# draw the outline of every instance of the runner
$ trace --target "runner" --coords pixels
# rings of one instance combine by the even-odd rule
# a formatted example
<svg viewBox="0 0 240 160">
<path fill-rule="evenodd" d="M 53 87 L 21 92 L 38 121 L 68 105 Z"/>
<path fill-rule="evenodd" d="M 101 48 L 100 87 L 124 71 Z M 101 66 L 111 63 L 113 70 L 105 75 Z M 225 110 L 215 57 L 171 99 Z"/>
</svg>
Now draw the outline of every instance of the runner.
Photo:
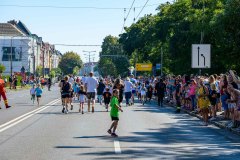
<svg viewBox="0 0 240 160">
<path fill-rule="evenodd" d="M 122 113 L 123 111 L 119 105 L 118 99 L 119 91 L 115 89 L 114 91 L 113 89 L 113 96 L 110 103 L 111 109 L 110 115 L 112 120 L 112 123 L 110 128 L 107 132 L 110 134 L 112 134 L 110 135 L 114 137 L 118 137 L 118 136 L 115 132 L 117 128 L 119 119 L 119 109 Z"/>
<path fill-rule="evenodd" d="M 115 81 L 113 88 L 114 89 L 118 89 L 119 91 L 119 104 L 121 107 L 121 104 L 123 100 L 124 86 L 122 83 L 121 79 L 119 78 L 118 77 Z"/>
<path fill-rule="evenodd" d="M 132 83 L 133 87 L 132 88 L 131 101 L 131 105 L 134 105 L 134 98 L 136 93 L 136 89 L 137 81 L 134 77 L 133 73 L 130 77 L 130 82 Z"/>
<path fill-rule="evenodd" d="M 142 104 L 144 105 L 146 101 L 146 92 L 147 90 L 144 83 L 143 83 L 141 87 L 141 96 Z"/>
<path fill-rule="evenodd" d="M 124 89 L 126 102 L 126 106 L 130 106 L 129 100 L 131 99 L 133 84 L 129 81 L 131 80 L 127 77 L 124 83 Z"/>
<path fill-rule="evenodd" d="M 159 82 L 157 82 L 156 86 L 155 84 L 155 89 L 158 101 L 158 106 L 164 107 L 163 106 L 163 101 L 164 95 L 166 91 L 166 85 L 163 81 L 163 79 L 160 79 Z"/>
<path fill-rule="evenodd" d="M 151 83 L 147 88 L 147 98 L 149 103 L 151 103 L 151 101 L 153 93 L 153 87 Z"/>
<path fill-rule="evenodd" d="M 37 88 L 35 89 L 35 93 L 37 98 L 38 108 L 40 105 L 40 101 L 42 93 L 42 89 L 40 88 L 40 84 L 37 84 Z"/>
<path fill-rule="evenodd" d="M 103 83 L 103 79 L 100 79 L 99 86 L 98 84 L 97 91 L 97 99 L 100 104 L 101 106 L 102 104 L 102 98 L 105 87 L 105 84 Z"/>
<path fill-rule="evenodd" d="M 60 81 L 58 86 L 60 87 L 61 101 L 62 101 L 63 111 L 64 109 L 64 105 L 65 107 L 64 102 L 64 101 L 62 97 L 62 90 L 63 84 L 65 80 L 64 79 L 60 79 L 62 80 Z"/>
<path fill-rule="evenodd" d="M 109 88 L 106 88 L 106 90 L 103 94 L 104 99 L 104 103 L 107 111 L 108 112 L 109 105 L 111 98 L 111 93 L 109 92 Z"/>
<path fill-rule="evenodd" d="M 79 91 L 78 90 L 80 105 L 79 112 L 83 111 L 82 112 L 83 115 L 84 113 L 83 109 L 84 105 L 85 97 L 86 93 L 83 85 L 81 85 Z"/>
<path fill-rule="evenodd" d="M 6 91 L 4 87 L 5 85 L 4 84 L 4 80 L 2 78 L 2 74 L 0 74 L 0 99 L 2 97 L 4 101 L 4 103 L 6 108 L 10 108 L 11 106 L 8 105 L 8 101 L 6 95 Z M 1 110 L 1 106 L 0 108 Z"/>
<path fill-rule="evenodd" d="M 62 112 L 63 113 L 65 112 L 67 115 L 68 111 L 68 105 L 71 92 L 72 88 L 70 83 L 68 81 L 68 77 L 67 75 L 64 79 L 64 81 L 62 85 L 62 97 L 64 104 L 64 106 Z"/>
<path fill-rule="evenodd" d="M 96 89 L 98 86 L 98 80 L 97 82 L 96 78 L 93 77 L 93 72 L 90 72 L 89 76 L 91 76 L 87 78 L 85 82 L 85 86 L 87 89 L 85 90 L 87 90 L 88 106 L 88 112 L 90 112 L 90 103 L 92 100 L 92 113 L 94 113 L 94 109 L 95 99 Z"/>
<path fill-rule="evenodd" d="M 36 87 L 35 89 L 35 85 L 34 83 L 31 89 L 30 88 L 30 92 L 31 100 L 33 101 L 33 105 L 35 101 L 35 95 L 36 97 L 35 91 Z"/>
<path fill-rule="evenodd" d="M 51 78 L 49 77 L 47 82 L 48 86 L 48 91 L 50 91 L 52 82 Z"/>
</svg>

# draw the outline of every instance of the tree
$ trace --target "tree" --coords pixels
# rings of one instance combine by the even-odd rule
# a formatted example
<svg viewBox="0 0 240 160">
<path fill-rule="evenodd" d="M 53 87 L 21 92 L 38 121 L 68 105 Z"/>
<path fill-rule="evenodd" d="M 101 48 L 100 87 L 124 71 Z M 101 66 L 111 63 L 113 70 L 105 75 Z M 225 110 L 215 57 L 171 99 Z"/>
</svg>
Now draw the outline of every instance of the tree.
<svg viewBox="0 0 240 160">
<path fill-rule="evenodd" d="M 70 51 L 72 52 L 67 52 L 63 55 L 61 60 L 59 64 L 59 67 L 64 74 L 72 74 L 74 70 L 75 67 L 77 67 L 81 68 L 83 64 L 83 63 L 80 57 L 77 53 Z"/>
<path fill-rule="evenodd" d="M 73 75 L 75 75 L 75 76 L 79 74 L 79 70 L 81 69 L 77 66 L 75 67 L 74 67 L 73 71 Z"/>
<path fill-rule="evenodd" d="M 43 68 L 42 66 L 37 66 L 36 71 L 37 76 L 42 76 L 42 75 L 43 70 L 42 72 Z"/>
<path fill-rule="evenodd" d="M 58 76 L 62 74 L 62 72 L 60 68 L 53 68 L 52 71 L 54 71 L 56 76 Z"/>
<path fill-rule="evenodd" d="M 125 56 L 123 50 L 122 51 L 122 46 L 119 42 L 119 39 L 116 37 L 109 35 L 104 38 L 102 46 L 102 51 L 100 54 L 100 61 L 98 65 L 98 69 L 99 69 L 101 74 L 108 75 L 119 75 L 123 76 L 127 74 L 129 63 L 127 56 Z M 106 67 L 109 66 L 113 68 L 113 70 L 111 71 Z M 107 73 L 108 72 L 110 73 Z"/>
<path fill-rule="evenodd" d="M 4 65 L 2 64 L 0 64 L 0 73 L 3 73 L 5 70 L 6 69 Z"/>
</svg>

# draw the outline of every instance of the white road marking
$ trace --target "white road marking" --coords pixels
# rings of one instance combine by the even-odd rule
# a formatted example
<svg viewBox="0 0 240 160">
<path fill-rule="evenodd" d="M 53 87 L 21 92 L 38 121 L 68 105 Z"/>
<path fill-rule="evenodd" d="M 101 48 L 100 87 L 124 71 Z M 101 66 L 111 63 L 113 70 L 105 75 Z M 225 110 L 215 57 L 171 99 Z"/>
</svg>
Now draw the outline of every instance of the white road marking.
<svg viewBox="0 0 240 160">
<path fill-rule="evenodd" d="M 114 141 L 114 146 L 116 155 L 117 154 L 121 154 L 121 150 L 119 141 Z"/>
<path fill-rule="evenodd" d="M 51 102 L 46 105 L 32 111 L 27 113 L 12 120 L 1 125 L 0 127 L 1 129 L 0 128 L 0 133 L 8 129 L 9 128 L 10 128 L 23 121 L 42 111 L 50 107 L 50 106 L 55 104 L 59 102 L 60 99 L 57 99 Z"/>
</svg>

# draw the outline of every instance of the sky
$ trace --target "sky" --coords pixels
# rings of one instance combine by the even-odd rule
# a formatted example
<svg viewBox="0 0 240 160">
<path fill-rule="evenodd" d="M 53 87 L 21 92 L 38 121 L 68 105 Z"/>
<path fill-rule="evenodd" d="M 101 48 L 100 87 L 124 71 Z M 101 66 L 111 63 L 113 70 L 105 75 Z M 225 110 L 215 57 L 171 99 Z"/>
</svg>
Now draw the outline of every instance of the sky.
<svg viewBox="0 0 240 160">
<path fill-rule="evenodd" d="M 128 12 L 134 0 L 0 0 L 0 23 L 5 23 L 8 21 L 13 19 L 22 21 L 32 33 L 42 37 L 44 42 L 48 42 L 52 44 L 88 45 L 101 45 L 105 36 L 109 35 L 118 36 L 121 32 L 123 27 L 124 19 L 127 15 L 129 13 L 129 15 L 124 26 L 129 26 L 133 23 L 134 15 L 133 9 L 135 6 L 135 18 L 137 16 L 147 0 L 135 0 L 132 11 Z M 64 54 L 67 51 L 73 51 L 78 53 L 83 61 L 88 62 L 88 55 L 85 51 L 97 51 L 91 53 L 91 61 L 99 61 L 99 52 L 101 51 L 101 47 L 78 47 L 60 46 L 56 45 L 55 48 Z M 138 18 L 142 17 L 146 14 L 155 14 L 157 13 L 156 9 L 159 4 L 167 2 L 169 0 L 149 0 L 146 6 L 141 13 Z M 124 13 L 124 8 L 127 8 L 125 14 Z M 55 8 L 57 7 L 66 7 L 64 8 Z M 18 5 L 16 6 L 8 6 L 10 5 Z M 22 7 L 24 6 L 32 6 L 30 7 Z M 41 7 L 35 7 L 37 6 L 43 6 Z M 106 8 L 104 9 L 98 9 L 100 8 Z M 49 7 L 42 7 L 47 6 Z"/>
</svg>

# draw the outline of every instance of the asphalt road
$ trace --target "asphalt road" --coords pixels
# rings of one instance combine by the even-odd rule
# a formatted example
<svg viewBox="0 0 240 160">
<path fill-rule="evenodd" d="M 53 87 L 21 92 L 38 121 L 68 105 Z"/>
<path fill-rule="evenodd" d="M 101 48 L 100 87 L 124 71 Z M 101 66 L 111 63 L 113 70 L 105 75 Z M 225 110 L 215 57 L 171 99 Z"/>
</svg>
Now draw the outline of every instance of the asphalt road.
<svg viewBox="0 0 240 160">
<path fill-rule="evenodd" d="M 240 155 L 240 137 L 213 126 L 201 126 L 199 120 L 186 114 L 174 114 L 174 110 L 169 107 L 158 108 L 157 106 L 147 104 L 143 106 L 140 104 L 130 107 L 123 107 L 124 112 L 120 114 L 120 123 L 117 131 L 119 138 L 112 138 L 106 132 L 111 124 L 109 113 L 105 112 L 104 107 L 97 104 L 95 113 L 86 113 L 82 115 L 78 111 L 78 103 L 74 103 L 74 110 L 67 114 L 61 114 L 61 105 L 59 99 L 59 91 L 57 87 L 50 92 L 45 91 L 43 105 L 39 108 L 30 104 L 28 95 L 22 97 L 22 102 L 14 98 L 14 102 L 16 106 L 8 110 L 4 109 L 0 111 L 0 118 L 1 122 L 0 129 L 0 160 L 72 160 L 81 159 L 85 160 L 90 159 L 177 159 L 239 159 Z M 21 91 L 23 95 L 26 91 Z M 18 119 L 19 115 L 24 115 Z"/>
</svg>

